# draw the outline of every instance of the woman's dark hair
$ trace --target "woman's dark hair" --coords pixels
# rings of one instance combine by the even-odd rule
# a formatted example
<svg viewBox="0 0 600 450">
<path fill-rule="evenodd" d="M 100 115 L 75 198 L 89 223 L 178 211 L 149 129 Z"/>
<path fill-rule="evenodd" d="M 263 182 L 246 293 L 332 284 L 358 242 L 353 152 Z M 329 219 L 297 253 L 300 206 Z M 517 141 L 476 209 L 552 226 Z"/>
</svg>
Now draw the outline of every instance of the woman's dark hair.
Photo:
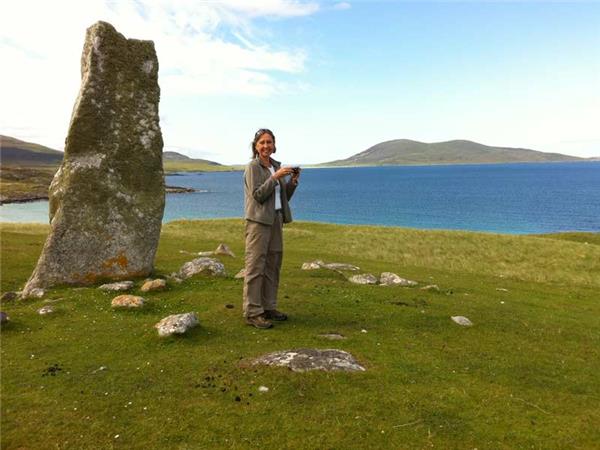
<svg viewBox="0 0 600 450">
<path fill-rule="evenodd" d="M 251 144 L 252 152 L 252 157 L 253 159 L 257 157 L 258 153 L 256 149 L 256 145 L 261 136 L 265 134 L 269 134 L 272 137 L 274 145 L 273 153 L 277 152 L 276 151 L 275 142 L 275 137 L 272 131 L 268 129 L 261 128 L 256 132 L 253 140 Z"/>
</svg>

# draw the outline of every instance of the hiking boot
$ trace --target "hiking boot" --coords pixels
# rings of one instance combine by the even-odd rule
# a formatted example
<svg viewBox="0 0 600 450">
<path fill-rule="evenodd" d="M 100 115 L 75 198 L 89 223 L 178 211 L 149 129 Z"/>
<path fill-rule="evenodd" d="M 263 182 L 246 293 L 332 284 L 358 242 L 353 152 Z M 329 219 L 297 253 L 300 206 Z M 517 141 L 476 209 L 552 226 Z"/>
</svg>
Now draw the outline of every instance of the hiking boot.
<svg viewBox="0 0 600 450">
<path fill-rule="evenodd" d="M 276 310 L 265 310 L 264 313 L 265 318 L 272 320 L 279 321 L 284 321 L 288 319 L 288 317 L 286 314 Z"/>
<path fill-rule="evenodd" d="M 250 317 L 246 317 L 245 320 L 246 324 L 253 326 L 260 329 L 267 329 L 272 327 L 273 325 L 272 323 L 265 319 L 265 314 L 261 314 L 261 315 Z"/>
</svg>

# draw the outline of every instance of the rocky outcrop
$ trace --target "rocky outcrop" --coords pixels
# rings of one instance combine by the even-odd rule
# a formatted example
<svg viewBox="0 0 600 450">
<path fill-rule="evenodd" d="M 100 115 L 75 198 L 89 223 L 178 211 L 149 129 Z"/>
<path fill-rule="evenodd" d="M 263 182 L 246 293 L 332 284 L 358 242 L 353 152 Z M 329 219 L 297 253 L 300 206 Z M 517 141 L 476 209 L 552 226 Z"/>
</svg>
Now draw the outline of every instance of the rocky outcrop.
<svg viewBox="0 0 600 450">
<path fill-rule="evenodd" d="M 359 364 L 351 354 L 344 351 L 333 349 L 327 349 L 323 350 L 315 349 L 298 349 L 269 353 L 251 361 L 251 365 L 261 365 L 280 366 L 287 367 L 293 371 L 298 372 L 304 372 L 313 370 L 334 371 L 363 371 L 366 369 Z"/>
<path fill-rule="evenodd" d="M 152 269 L 160 232 L 165 199 L 162 160 L 163 142 L 159 122 L 158 62 L 153 42 L 125 38 L 106 22 L 97 22 L 87 30 L 81 61 L 81 88 L 74 106 L 65 146 L 64 159 L 50 186 L 49 205 L 51 230 L 37 265 L 24 290 L 25 297 L 32 288 L 62 284 L 89 285 L 100 279 L 119 279 L 148 275 Z"/>
<path fill-rule="evenodd" d="M 168 316 L 164 318 L 154 326 L 157 328 L 159 336 L 163 337 L 170 336 L 174 334 L 183 334 L 200 324 L 196 313 L 191 312 L 189 313 L 177 314 Z"/>
</svg>

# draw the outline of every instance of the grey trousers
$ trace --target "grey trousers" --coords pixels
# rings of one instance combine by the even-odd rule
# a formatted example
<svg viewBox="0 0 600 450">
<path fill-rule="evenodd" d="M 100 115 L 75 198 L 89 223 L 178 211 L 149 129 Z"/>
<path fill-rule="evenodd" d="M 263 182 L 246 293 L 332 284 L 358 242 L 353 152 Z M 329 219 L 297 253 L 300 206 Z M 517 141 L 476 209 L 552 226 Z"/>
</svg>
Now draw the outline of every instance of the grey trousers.
<svg viewBox="0 0 600 450">
<path fill-rule="evenodd" d="M 273 225 L 270 226 L 247 220 L 245 232 L 246 237 L 245 272 L 243 295 L 243 313 L 245 317 L 253 317 L 261 314 L 266 310 L 272 310 L 276 309 L 280 270 L 282 265 L 283 247 L 282 230 L 283 222 L 281 213 L 276 213 Z"/>
</svg>

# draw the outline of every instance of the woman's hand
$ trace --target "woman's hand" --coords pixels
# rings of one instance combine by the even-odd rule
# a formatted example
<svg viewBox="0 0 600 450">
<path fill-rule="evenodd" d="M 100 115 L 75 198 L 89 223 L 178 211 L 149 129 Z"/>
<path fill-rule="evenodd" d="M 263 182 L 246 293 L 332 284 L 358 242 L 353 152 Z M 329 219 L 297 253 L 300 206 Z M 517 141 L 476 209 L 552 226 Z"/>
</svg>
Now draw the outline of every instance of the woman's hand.
<svg viewBox="0 0 600 450">
<path fill-rule="evenodd" d="M 276 171 L 272 176 L 273 179 L 277 181 L 285 176 L 292 174 L 293 170 L 291 167 L 282 167 Z"/>
</svg>

